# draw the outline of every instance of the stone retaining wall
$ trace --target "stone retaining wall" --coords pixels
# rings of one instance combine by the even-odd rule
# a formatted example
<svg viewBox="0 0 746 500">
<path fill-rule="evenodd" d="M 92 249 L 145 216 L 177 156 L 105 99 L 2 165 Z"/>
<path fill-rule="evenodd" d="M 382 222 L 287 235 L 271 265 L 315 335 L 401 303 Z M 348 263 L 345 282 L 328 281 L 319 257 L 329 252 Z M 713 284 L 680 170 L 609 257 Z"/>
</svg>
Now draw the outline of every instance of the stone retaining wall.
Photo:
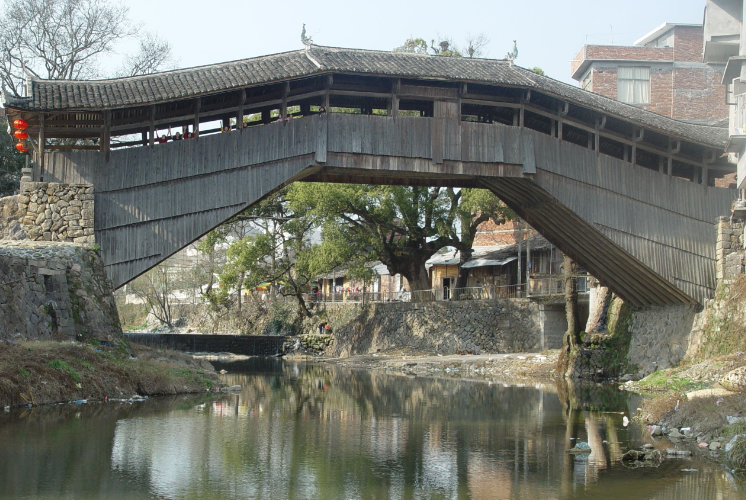
<svg viewBox="0 0 746 500">
<path fill-rule="evenodd" d="M 121 335 L 118 313 L 113 298 L 112 286 L 105 273 L 102 259 L 94 249 L 73 243 L 16 241 L 0 240 L 0 338 L 11 339 L 17 337 L 32 339 L 72 339 L 79 335 L 100 340 L 110 340 Z"/>
<path fill-rule="evenodd" d="M 701 329 L 702 314 L 698 313 L 698 308 L 694 306 L 685 306 L 651 307 L 634 312 L 629 329 L 632 336 L 628 357 L 639 369 L 638 376 L 645 376 L 659 369 L 671 368 L 678 365 L 687 354 L 700 327 Z"/>
<path fill-rule="evenodd" d="M 398 347 L 411 347 L 451 354 L 458 350 L 489 353 L 537 351 L 541 349 L 541 330 L 539 305 L 533 301 L 522 299 L 511 300 L 417 303 L 373 304 L 360 309 L 360 313 L 356 318 L 340 328 L 333 330 L 334 342 L 328 353 L 339 356 L 370 353 Z"/>
<path fill-rule="evenodd" d="M 21 194 L 0 199 L 0 239 L 44 241 L 57 241 L 81 243 L 94 243 L 94 200 L 93 187 L 89 185 L 74 185 L 38 182 L 22 182 L 21 187 Z"/>
</svg>

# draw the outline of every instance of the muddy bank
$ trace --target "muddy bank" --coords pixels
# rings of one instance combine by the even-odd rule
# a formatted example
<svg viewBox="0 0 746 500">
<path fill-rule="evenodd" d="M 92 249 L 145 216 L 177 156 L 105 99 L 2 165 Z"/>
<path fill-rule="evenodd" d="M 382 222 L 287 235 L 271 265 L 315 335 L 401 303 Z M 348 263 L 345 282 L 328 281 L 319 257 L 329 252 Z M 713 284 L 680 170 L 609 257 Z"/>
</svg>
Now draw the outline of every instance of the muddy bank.
<svg viewBox="0 0 746 500">
<path fill-rule="evenodd" d="M 440 376 L 460 378 L 480 378 L 493 380 L 526 382 L 530 381 L 547 382 L 555 380 L 558 350 L 547 351 L 540 353 L 510 354 L 483 354 L 445 355 L 408 348 L 387 350 L 379 353 L 337 358 L 327 358 L 311 357 L 312 361 L 348 367 L 370 369 L 426 376 Z"/>
<path fill-rule="evenodd" d="M 698 454 L 722 463 L 734 470 L 746 469 L 746 375 L 746 357 L 742 352 L 695 363 L 687 364 L 671 369 L 658 371 L 639 381 L 624 383 L 620 388 L 640 393 L 645 396 L 637 411 L 636 420 L 649 425 L 648 430 L 654 438 L 666 436 L 673 442 L 676 448 Z"/>
<path fill-rule="evenodd" d="M 98 400 L 142 396 L 169 395 L 204 392 L 218 385 L 217 376 L 211 364 L 204 360 L 195 359 L 177 352 L 123 344 L 118 346 L 92 345 L 70 342 L 38 341 L 26 341 L 17 343 L 0 343 L 0 407 L 47 404 L 80 400 Z"/>
</svg>

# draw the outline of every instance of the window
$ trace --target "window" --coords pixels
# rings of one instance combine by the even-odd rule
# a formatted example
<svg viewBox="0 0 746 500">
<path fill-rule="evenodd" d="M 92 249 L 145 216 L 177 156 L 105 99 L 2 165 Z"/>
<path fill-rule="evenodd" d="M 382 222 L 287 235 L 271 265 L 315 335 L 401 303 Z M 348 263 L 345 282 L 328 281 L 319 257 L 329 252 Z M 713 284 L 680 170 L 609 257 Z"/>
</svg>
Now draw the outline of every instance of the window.
<svg viewBox="0 0 746 500">
<path fill-rule="evenodd" d="M 618 100 L 622 102 L 633 104 L 648 104 L 650 101 L 650 68 L 640 67 L 618 67 Z"/>
</svg>

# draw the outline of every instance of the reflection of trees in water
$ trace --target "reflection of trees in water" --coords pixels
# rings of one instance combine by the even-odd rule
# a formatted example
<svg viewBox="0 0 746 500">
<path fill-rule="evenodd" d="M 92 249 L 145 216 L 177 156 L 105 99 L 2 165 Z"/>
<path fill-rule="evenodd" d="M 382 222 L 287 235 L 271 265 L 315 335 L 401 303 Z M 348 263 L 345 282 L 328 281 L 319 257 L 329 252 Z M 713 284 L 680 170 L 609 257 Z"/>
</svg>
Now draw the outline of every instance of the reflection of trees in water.
<svg viewBox="0 0 746 500">
<path fill-rule="evenodd" d="M 611 413 L 617 397 L 604 396 L 596 386 L 579 390 L 559 384 L 557 394 L 532 387 L 509 387 L 448 379 L 413 378 L 376 372 L 356 372 L 323 366 L 282 363 L 262 363 L 252 366 L 259 374 L 228 373 L 226 383 L 243 385 L 239 395 L 222 395 L 212 400 L 173 399 L 147 402 L 142 408 L 80 407 L 80 419 L 73 413 L 52 413 L 0 426 L 0 453 L 17 457 L 18 465 L 0 467 L 0 498 L 8 491 L 43 497 L 28 484 L 47 484 L 52 497 L 64 496 L 65 491 L 91 491 L 100 496 L 128 489 L 132 497 L 191 498 L 446 498 L 573 498 L 584 491 L 609 499 L 636 486 L 626 469 L 615 464 L 628 431 L 619 431 L 621 414 Z M 593 452 L 582 459 L 564 452 L 575 443 L 570 437 L 589 442 Z M 660 487 L 669 487 L 656 476 L 656 482 L 639 481 L 648 491 L 637 490 L 639 498 L 648 498 Z M 56 482 L 57 490 L 44 481 L 47 476 Z M 670 488 L 682 491 L 672 478 Z M 715 485 L 721 493 L 725 482 Z"/>
</svg>

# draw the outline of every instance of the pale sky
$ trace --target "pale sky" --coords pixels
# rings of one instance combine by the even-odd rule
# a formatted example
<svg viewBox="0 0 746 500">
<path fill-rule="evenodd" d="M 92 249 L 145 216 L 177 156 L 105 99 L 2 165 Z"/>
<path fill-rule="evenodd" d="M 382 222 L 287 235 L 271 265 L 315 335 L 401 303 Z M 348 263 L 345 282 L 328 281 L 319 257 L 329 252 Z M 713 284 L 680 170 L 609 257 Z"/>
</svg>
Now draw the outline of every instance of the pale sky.
<svg viewBox="0 0 746 500">
<path fill-rule="evenodd" d="M 441 35 L 448 36 L 461 45 L 468 34 L 484 33 L 491 41 L 487 57 L 501 58 L 510 50 L 514 39 L 518 41 L 519 56 L 515 63 L 524 67 L 540 66 L 551 77 L 570 83 L 575 83 L 570 77 L 570 62 L 584 44 L 610 44 L 612 29 L 614 45 L 630 44 L 664 22 L 701 24 L 705 0 L 533 0 L 513 1 L 501 0 L 439 1 L 379 0 L 375 2 L 363 2 L 328 0 L 283 1 L 253 0 L 233 1 L 175 0 L 171 1 L 127 0 L 131 19 L 171 41 L 182 68 L 301 49 L 300 35 L 303 22 L 316 44 L 353 48 L 392 50 L 410 36 L 431 39 Z M 115 56 L 101 62 L 104 68 L 113 63 Z M 126 52 L 131 43 L 119 46 L 119 52 Z"/>
</svg>

